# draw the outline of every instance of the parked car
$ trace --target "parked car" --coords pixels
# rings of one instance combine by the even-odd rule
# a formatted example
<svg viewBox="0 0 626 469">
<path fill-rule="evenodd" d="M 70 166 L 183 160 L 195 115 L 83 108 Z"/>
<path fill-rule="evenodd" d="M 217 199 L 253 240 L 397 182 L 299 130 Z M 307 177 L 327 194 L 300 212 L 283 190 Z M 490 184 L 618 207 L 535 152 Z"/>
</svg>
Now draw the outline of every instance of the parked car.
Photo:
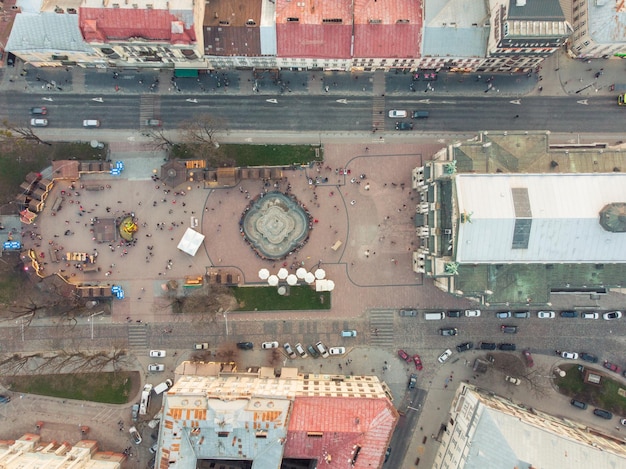
<svg viewBox="0 0 626 469">
<path fill-rule="evenodd" d="M 133 422 L 136 422 L 138 420 L 139 406 L 140 408 L 139 404 L 134 404 L 131 409 L 131 418 Z"/>
<path fill-rule="evenodd" d="M 574 399 L 573 398 L 570 402 L 571 405 L 580 409 L 584 410 L 587 408 L 587 404 L 584 402 Z"/>
<path fill-rule="evenodd" d="M 456 349 L 459 353 L 473 349 L 474 345 L 473 342 L 466 342 L 456 346 Z"/>
<path fill-rule="evenodd" d="M 502 343 L 499 345 L 499 349 L 505 351 L 514 351 L 516 350 L 516 346 L 515 344 L 507 343 Z"/>
<path fill-rule="evenodd" d="M 626 418 L 622 418 L 621 420 L 620 418 L 620 423 L 621 425 L 625 425 L 626 427 Z"/>
<path fill-rule="evenodd" d="M 511 312 L 509 311 L 499 311 L 501 312 L 496 312 L 496 318 L 500 319 L 504 319 L 512 317 L 511 316 Z"/>
<path fill-rule="evenodd" d="M 410 377 L 408 387 L 408 389 L 413 389 L 416 387 L 417 379 L 417 375 L 415 374 L 411 374 Z"/>
<path fill-rule="evenodd" d="M 388 112 L 388 116 L 391 118 L 406 118 L 407 116 L 407 111 L 405 110 L 397 110 L 393 109 L 395 110 L 391 110 Z"/>
<path fill-rule="evenodd" d="M 560 315 L 562 318 L 574 318 L 578 317 L 578 312 L 574 311 L 562 311 L 561 310 Z"/>
<path fill-rule="evenodd" d="M 158 119 L 148 119 L 144 121 L 145 126 L 152 127 L 159 127 L 162 125 L 162 121 Z"/>
<path fill-rule="evenodd" d="M 134 443 L 138 445 L 142 442 L 142 440 L 141 436 L 134 425 L 129 428 L 129 432 Z"/>
<path fill-rule="evenodd" d="M 279 343 L 276 341 L 271 341 L 269 342 L 263 342 L 262 345 L 262 349 L 270 349 L 277 348 L 279 347 Z"/>
<path fill-rule="evenodd" d="M 150 350 L 149 355 L 151 357 L 158 357 L 158 358 L 167 356 L 166 355 L 166 351 L 164 350 Z"/>
<path fill-rule="evenodd" d="M 574 352 L 570 352 L 564 351 L 560 354 L 562 358 L 567 359 L 571 359 L 575 360 L 578 359 L 578 353 Z"/>
<path fill-rule="evenodd" d="M 497 347 L 496 343 L 486 342 L 480 342 L 479 345 L 479 349 L 484 350 L 495 350 Z"/>
<path fill-rule="evenodd" d="M 357 337 L 357 331 L 355 330 L 342 330 L 341 333 L 341 337 Z"/>
<path fill-rule="evenodd" d="M 400 349 L 397 352 L 397 353 L 399 357 L 407 362 L 408 362 L 412 359 L 410 357 L 404 350 Z"/>
<path fill-rule="evenodd" d="M 598 361 L 598 357 L 594 355 L 584 352 L 583 352 L 579 354 L 580 358 L 581 359 L 588 362 L 593 363 L 597 363 Z"/>
<path fill-rule="evenodd" d="M 451 318 L 457 318 L 461 317 L 461 311 L 459 310 L 452 310 L 447 312 L 447 316 Z"/>
<path fill-rule="evenodd" d="M 320 354 L 319 353 L 312 345 L 308 345 L 307 348 L 308 351 L 310 355 L 314 358 L 319 358 Z"/>
<path fill-rule="evenodd" d="M 329 355 L 328 351 L 324 345 L 321 341 L 320 341 L 316 343 L 316 348 L 322 356 L 323 358 L 327 358 L 330 356 Z"/>
<path fill-rule="evenodd" d="M 329 350 L 330 355 L 342 355 L 346 353 L 346 351 L 345 347 L 331 347 Z"/>
<path fill-rule="evenodd" d="M 398 130 L 405 131 L 414 129 L 413 128 L 413 124 L 412 122 L 398 121 L 395 124 L 395 129 Z"/>
<path fill-rule="evenodd" d="M 438 358 L 439 363 L 443 363 L 452 355 L 452 351 L 450 349 L 446 349 Z"/>
<path fill-rule="evenodd" d="M 620 311 L 612 311 L 603 314 L 603 319 L 608 320 L 620 319 L 622 316 L 622 312 Z"/>
<path fill-rule="evenodd" d="M 415 364 L 415 366 L 418 371 L 420 371 L 423 369 L 423 365 L 420 357 L 418 354 L 414 354 L 412 358 Z"/>
<path fill-rule="evenodd" d="M 148 371 L 153 372 L 163 372 L 165 369 L 165 365 L 163 364 L 149 364 L 148 367 Z"/>
<path fill-rule="evenodd" d="M 5 404 L 3 403 L 7 403 L 11 401 L 11 397 L 7 395 L 0 395 L 0 403 Z"/>
<path fill-rule="evenodd" d="M 47 113 L 47 108 L 42 106 L 40 107 L 34 107 L 30 108 L 30 114 L 33 115 L 46 115 Z"/>
<path fill-rule="evenodd" d="M 518 311 L 513 313 L 513 317 L 516 318 L 530 318 L 530 316 L 531 316 L 529 311 Z"/>
<path fill-rule="evenodd" d="M 253 343 L 251 342 L 239 342 L 236 344 L 239 349 L 246 350 L 252 350 L 253 348 Z"/>
<path fill-rule="evenodd" d="M 401 309 L 399 312 L 400 316 L 403 317 L 416 317 L 418 313 L 419 312 L 415 309 Z"/>
<path fill-rule="evenodd" d="M 522 353 L 526 360 L 526 363 L 528 367 L 533 367 L 534 365 L 534 361 L 531 352 L 528 350 L 524 350 Z"/>
<path fill-rule="evenodd" d="M 478 317 L 481 315 L 481 311 L 479 310 L 465 310 L 464 315 L 467 317 Z"/>
<path fill-rule="evenodd" d="M 295 346 L 296 351 L 300 356 L 302 358 L 307 358 L 308 356 L 308 355 L 301 344 L 302 343 L 297 343 Z"/>
<path fill-rule="evenodd" d="M 285 350 L 289 357 L 293 359 L 296 358 L 296 354 L 295 353 L 291 347 L 289 343 L 285 343 L 283 346 Z"/>
<path fill-rule="evenodd" d="M 618 365 L 611 363 L 607 361 L 604 361 L 603 366 L 608 369 L 614 372 L 619 373 L 620 371 L 620 369 Z"/>
<path fill-rule="evenodd" d="M 584 312 L 582 313 L 581 314 L 581 318 L 584 319 L 598 319 L 599 315 L 597 312 Z"/>
<path fill-rule="evenodd" d="M 513 377 L 509 376 L 506 376 L 505 379 L 506 381 L 515 385 L 519 385 L 521 384 L 521 380 L 518 378 Z"/>
<path fill-rule="evenodd" d="M 44 118 L 32 118 L 30 121 L 30 125 L 34 127 L 44 127 L 48 126 L 48 120 Z"/>
<path fill-rule="evenodd" d="M 540 318 L 555 318 L 555 312 L 553 311 L 540 311 L 537 313 L 537 317 Z"/>
<path fill-rule="evenodd" d="M 428 118 L 429 117 L 429 113 L 428 111 L 420 110 L 416 110 L 411 113 L 411 118 L 416 119 L 424 118 Z"/>
<path fill-rule="evenodd" d="M 458 334 L 458 329 L 456 328 L 441 328 L 439 331 L 441 336 L 454 336 Z"/>
<path fill-rule="evenodd" d="M 194 344 L 194 349 L 197 350 L 201 350 L 208 349 L 209 347 L 209 343 L 198 343 Z"/>
<path fill-rule="evenodd" d="M 613 418 L 613 414 L 607 410 L 601 409 L 596 408 L 595 410 L 594 408 L 593 414 L 599 417 L 609 420 Z"/>
<path fill-rule="evenodd" d="M 504 333 L 508 333 L 513 334 L 517 333 L 517 326 L 506 325 L 502 325 L 501 327 L 501 331 Z"/>
</svg>

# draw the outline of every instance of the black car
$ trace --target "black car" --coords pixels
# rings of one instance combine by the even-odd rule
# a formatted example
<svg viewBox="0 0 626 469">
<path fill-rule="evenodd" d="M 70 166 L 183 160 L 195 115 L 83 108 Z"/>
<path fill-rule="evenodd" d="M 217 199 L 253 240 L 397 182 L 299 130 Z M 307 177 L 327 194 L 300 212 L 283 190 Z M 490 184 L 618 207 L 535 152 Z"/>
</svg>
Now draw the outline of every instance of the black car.
<svg viewBox="0 0 626 469">
<path fill-rule="evenodd" d="M 506 325 L 502 325 L 501 327 L 501 331 L 504 333 L 508 333 L 513 334 L 517 333 L 517 326 Z"/>
<path fill-rule="evenodd" d="M 251 342 L 240 342 L 236 344 L 239 349 L 245 350 L 249 350 L 253 349 L 253 343 Z"/>
<path fill-rule="evenodd" d="M 47 108 L 43 106 L 39 107 L 34 107 L 30 108 L 30 114 L 33 115 L 47 115 Z"/>
<path fill-rule="evenodd" d="M 413 123 L 411 122 L 404 122 L 398 121 L 397 123 L 396 121 L 395 128 L 397 130 L 412 130 L 413 128 Z"/>
<path fill-rule="evenodd" d="M 0 395 L 0 403 L 6 403 L 10 402 L 11 398 L 10 396 L 4 395 Z"/>
<path fill-rule="evenodd" d="M 598 361 L 598 357 L 588 353 L 583 352 L 579 354 L 579 358 L 585 361 L 592 363 L 597 363 Z"/>
<path fill-rule="evenodd" d="M 603 409 L 600 409 L 596 408 L 595 410 L 594 408 L 593 414 L 599 417 L 609 420 L 613 418 L 613 414 L 610 412 Z"/>
<path fill-rule="evenodd" d="M 566 318 L 577 318 L 578 316 L 578 312 L 574 311 L 561 311 L 560 314 L 561 317 Z"/>
<path fill-rule="evenodd" d="M 580 409 L 584 410 L 587 408 L 587 404 L 581 401 L 580 401 L 573 399 L 570 402 L 571 405 Z"/>
<path fill-rule="evenodd" d="M 456 328 L 441 328 L 439 331 L 441 336 L 454 336 L 458 334 L 458 329 Z"/>
<path fill-rule="evenodd" d="M 459 310 L 452 310 L 447 312 L 447 316 L 451 318 L 457 318 L 461 317 L 461 311 Z"/>
<path fill-rule="evenodd" d="M 479 347 L 482 350 L 495 350 L 497 347 L 496 343 L 484 342 L 480 342 Z"/>
<path fill-rule="evenodd" d="M 470 350 L 474 348 L 473 342 L 467 342 L 457 345 L 456 348 L 457 352 L 461 352 Z"/>
<path fill-rule="evenodd" d="M 414 389 L 416 385 L 417 381 L 417 374 L 411 374 L 410 377 L 408 387 L 408 389 Z"/>
<path fill-rule="evenodd" d="M 506 351 L 514 351 L 516 350 L 516 346 L 515 344 L 507 343 L 501 343 L 498 348 L 501 350 Z"/>
</svg>

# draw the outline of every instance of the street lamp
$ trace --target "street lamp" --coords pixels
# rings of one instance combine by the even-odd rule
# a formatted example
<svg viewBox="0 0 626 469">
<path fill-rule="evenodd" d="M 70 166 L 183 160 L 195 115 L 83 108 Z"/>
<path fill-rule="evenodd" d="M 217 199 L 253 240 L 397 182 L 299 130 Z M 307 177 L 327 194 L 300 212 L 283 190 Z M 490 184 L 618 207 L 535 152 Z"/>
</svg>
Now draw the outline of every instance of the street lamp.
<svg viewBox="0 0 626 469">
<path fill-rule="evenodd" d="M 91 324 L 91 338 L 93 341 L 94 337 L 94 325 L 93 318 L 104 313 L 104 311 L 102 311 L 95 313 L 91 314 L 88 320 Z"/>
</svg>

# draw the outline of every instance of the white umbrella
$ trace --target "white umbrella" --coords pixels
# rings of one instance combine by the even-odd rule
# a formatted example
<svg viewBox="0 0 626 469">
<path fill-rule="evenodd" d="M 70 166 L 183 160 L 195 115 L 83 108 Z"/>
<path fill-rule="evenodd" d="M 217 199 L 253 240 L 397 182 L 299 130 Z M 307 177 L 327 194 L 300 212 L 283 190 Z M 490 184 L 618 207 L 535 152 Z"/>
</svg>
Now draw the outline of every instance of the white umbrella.
<svg viewBox="0 0 626 469">
<path fill-rule="evenodd" d="M 293 286 L 297 284 L 297 276 L 293 274 L 289 274 L 286 280 L 288 285 Z"/>
<path fill-rule="evenodd" d="M 313 283 L 315 281 L 315 277 L 313 273 L 309 272 L 306 273 L 304 280 L 309 284 Z"/>
<path fill-rule="evenodd" d="M 283 280 L 286 279 L 289 274 L 288 270 L 284 267 L 279 270 L 277 275 L 279 279 Z"/>
<path fill-rule="evenodd" d="M 315 278 L 319 280 L 324 279 L 326 275 L 326 272 L 323 270 L 325 269 L 318 268 L 315 272 Z"/>
<path fill-rule="evenodd" d="M 327 290 L 329 291 L 333 291 L 335 286 L 335 285 L 334 281 L 330 280 L 327 280 Z"/>
<path fill-rule="evenodd" d="M 270 275 L 267 280 L 269 285 L 271 286 L 275 286 L 278 285 L 279 281 L 278 277 L 275 275 Z"/>
<path fill-rule="evenodd" d="M 307 271 L 304 267 L 299 267 L 296 272 L 296 276 L 301 279 L 304 279 L 306 275 Z"/>
<path fill-rule="evenodd" d="M 263 280 L 267 280 L 270 275 L 269 269 L 263 268 L 259 270 L 258 274 L 259 278 Z"/>
<path fill-rule="evenodd" d="M 278 286 L 277 292 L 280 296 L 284 296 L 286 293 L 286 287 L 284 286 L 280 286 L 279 288 Z"/>
</svg>

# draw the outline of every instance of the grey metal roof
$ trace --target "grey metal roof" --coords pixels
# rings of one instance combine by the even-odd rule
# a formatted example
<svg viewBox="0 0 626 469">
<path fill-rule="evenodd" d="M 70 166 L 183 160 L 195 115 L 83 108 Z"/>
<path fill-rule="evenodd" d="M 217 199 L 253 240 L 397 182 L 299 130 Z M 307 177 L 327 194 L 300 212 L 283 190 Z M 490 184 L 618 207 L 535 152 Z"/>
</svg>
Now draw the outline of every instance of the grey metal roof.
<svg viewBox="0 0 626 469">
<path fill-rule="evenodd" d="M 10 52 L 30 51 L 51 52 L 51 53 L 69 51 L 93 53 L 94 49 L 85 42 L 81 34 L 78 23 L 79 15 L 74 14 L 41 13 L 37 14 L 21 13 L 16 15 L 14 24 L 5 49 Z"/>
<path fill-rule="evenodd" d="M 525 19 L 548 20 L 566 20 L 560 5 L 559 0 L 524 0 L 525 5 L 518 5 L 518 0 L 510 0 L 507 15 L 508 19 Z"/>
<path fill-rule="evenodd" d="M 608 1 L 604 2 L 587 2 L 587 5 L 581 8 L 587 8 L 587 18 L 589 35 L 595 42 L 603 44 L 622 44 L 626 42 L 626 37 L 624 33 L 626 29 L 626 12 L 622 7 L 618 12 L 618 2 Z"/>
<path fill-rule="evenodd" d="M 626 174 L 616 173 L 597 174 L 459 174 L 455 179 L 459 214 L 464 214 L 470 221 L 459 223 L 456 251 L 456 261 L 462 263 L 611 263 L 626 262 L 626 233 L 615 233 L 604 230 L 599 221 L 600 212 L 607 204 L 626 201 Z M 531 217 L 516 216 L 513 189 L 527 188 Z M 527 248 L 522 248 L 513 242 L 517 234 L 527 236 Z M 523 226 L 516 225 L 517 218 L 532 221 Z M 525 235 L 518 230 L 530 229 Z"/>
<path fill-rule="evenodd" d="M 422 56 L 461 57 L 481 57 L 485 56 L 489 32 L 488 20 L 489 16 L 486 6 L 486 2 L 461 0 L 431 0 L 425 3 L 424 26 L 424 35 L 422 49 Z"/>
</svg>

